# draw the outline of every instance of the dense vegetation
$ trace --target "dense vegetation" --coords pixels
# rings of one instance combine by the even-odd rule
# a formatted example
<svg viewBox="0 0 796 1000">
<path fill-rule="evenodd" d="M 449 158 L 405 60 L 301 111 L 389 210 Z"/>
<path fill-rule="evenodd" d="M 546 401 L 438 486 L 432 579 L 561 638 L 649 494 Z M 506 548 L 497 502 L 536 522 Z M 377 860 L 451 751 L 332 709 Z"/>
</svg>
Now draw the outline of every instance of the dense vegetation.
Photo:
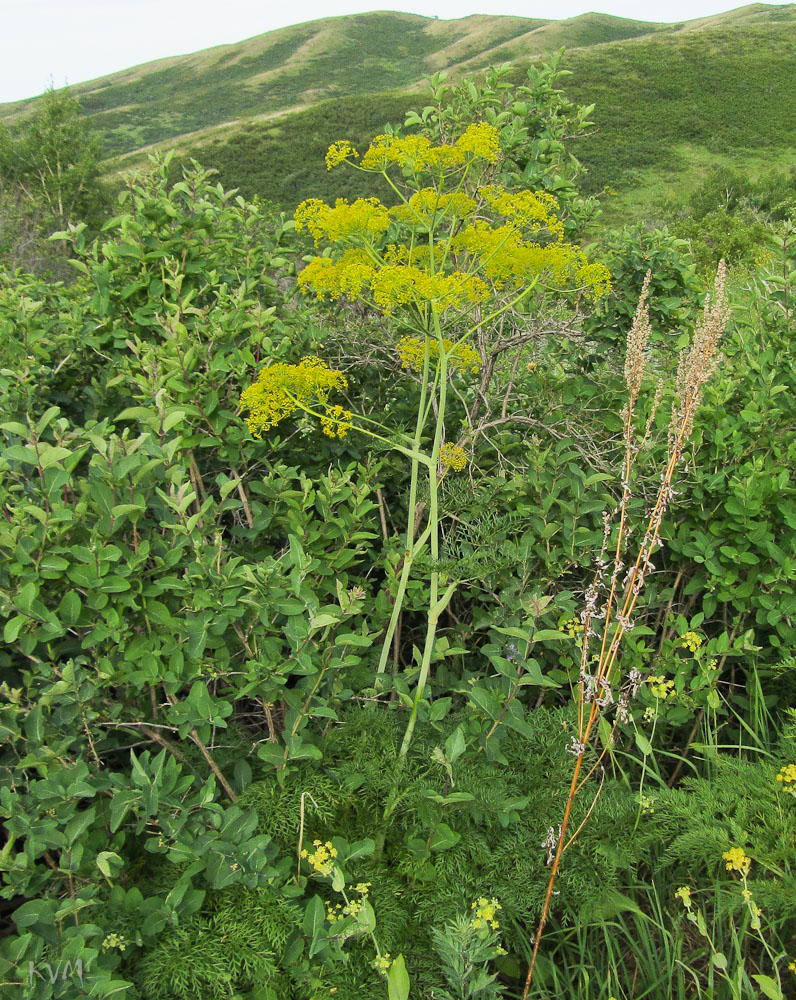
<svg viewBox="0 0 796 1000">
<path fill-rule="evenodd" d="M 0 180 L 8 219 L 0 269 L 0 668 L 0 813 L 2 817 L 0 982 L 9 996 L 167 998 L 619 998 L 731 1000 L 796 997 L 796 406 L 793 395 L 796 189 L 792 172 L 713 171 L 656 226 L 602 227 L 577 159 L 592 113 L 563 93 L 559 56 L 516 79 L 506 70 L 451 90 L 438 74 L 423 100 L 384 106 L 396 128 L 389 134 L 359 113 L 317 144 L 330 205 L 311 187 L 296 215 L 225 189 L 209 168 L 157 155 L 109 207 L 95 149 L 73 99 L 50 93 L 29 128 L 0 135 Z M 281 201 L 286 187 L 259 191 Z"/>
</svg>

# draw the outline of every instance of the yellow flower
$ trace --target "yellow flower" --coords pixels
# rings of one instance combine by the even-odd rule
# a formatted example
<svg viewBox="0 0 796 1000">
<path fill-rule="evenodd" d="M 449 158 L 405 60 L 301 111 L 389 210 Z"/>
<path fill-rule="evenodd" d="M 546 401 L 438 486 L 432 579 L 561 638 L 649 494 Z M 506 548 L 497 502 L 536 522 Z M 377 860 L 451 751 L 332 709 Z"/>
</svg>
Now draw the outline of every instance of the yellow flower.
<svg viewBox="0 0 796 1000">
<path fill-rule="evenodd" d="M 333 143 L 329 148 L 326 155 L 327 170 L 331 170 L 350 157 L 357 158 L 359 155 L 357 151 L 349 141 L 345 140 L 341 140 Z"/>
<path fill-rule="evenodd" d="M 416 173 L 435 168 L 443 170 L 460 168 L 465 161 L 463 151 L 453 146 L 446 145 L 434 147 L 427 137 L 414 135 L 401 138 L 393 135 L 381 135 L 374 138 L 369 148 L 360 161 L 364 169 L 380 172 L 393 165 L 412 170 Z"/>
<path fill-rule="evenodd" d="M 439 450 L 439 461 L 443 469 L 451 468 L 456 472 L 462 472 L 466 466 L 466 454 L 464 450 L 457 445 L 450 443 L 446 443 L 441 446 Z"/>
<path fill-rule="evenodd" d="M 788 969 L 796 975 L 796 960 L 791 960 L 788 964 Z"/>
<path fill-rule="evenodd" d="M 317 245 L 323 237 L 330 242 L 350 240 L 362 240 L 366 241 L 379 236 L 389 228 L 390 220 L 388 209 L 376 198 L 360 198 L 351 203 L 342 198 L 338 198 L 333 207 L 314 197 L 301 203 L 296 210 L 294 216 L 297 232 L 306 227 L 314 238 Z"/>
<path fill-rule="evenodd" d="M 473 916 L 471 920 L 471 926 L 475 929 L 486 929 L 487 927 L 493 930 L 499 929 L 500 925 L 496 915 L 502 908 L 497 899 L 493 897 L 490 900 L 485 897 L 481 897 L 471 904 L 471 908 L 473 912 Z"/>
<path fill-rule="evenodd" d="M 336 404 L 327 408 L 325 415 L 321 417 L 321 425 L 323 433 L 330 438 L 336 437 L 341 438 L 345 436 L 352 427 L 352 412 Z"/>
<path fill-rule="evenodd" d="M 574 618 L 562 620 L 559 625 L 559 630 L 565 633 L 572 638 L 584 631 L 584 625 Z"/>
<path fill-rule="evenodd" d="M 656 698 L 661 700 L 665 700 L 670 696 L 674 694 L 674 682 L 666 679 L 662 676 L 651 675 L 648 679 L 650 693 Z"/>
<path fill-rule="evenodd" d="M 748 873 L 751 863 L 751 859 L 745 855 L 744 849 L 738 847 L 734 847 L 721 854 L 726 863 L 726 869 L 729 871 L 737 871 L 744 874 Z"/>
<path fill-rule="evenodd" d="M 692 903 L 690 886 L 683 886 L 675 891 L 675 897 L 681 899 L 685 908 L 690 911 Z"/>
<path fill-rule="evenodd" d="M 375 969 L 382 975 L 386 976 L 392 964 L 390 953 L 379 954 L 372 964 Z"/>
<path fill-rule="evenodd" d="M 702 637 L 697 633 L 693 631 L 688 631 L 680 637 L 682 647 L 686 648 L 693 652 L 700 648 L 703 643 Z"/>
<path fill-rule="evenodd" d="M 796 783 L 796 764 L 783 765 L 776 777 L 777 781 L 786 784 Z"/>
<path fill-rule="evenodd" d="M 475 373 L 479 371 L 481 361 L 478 352 L 470 345 L 465 343 L 455 344 L 445 337 L 442 343 L 443 349 L 447 355 L 450 367 L 459 370 Z M 397 343 L 396 347 L 403 368 L 418 370 L 422 369 L 425 353 L 425 341 L 414 337 L 404 337 Z M 439 355 L 439 343 L 435 340 L 428 340 L 429 359 L 436 359 Z"/>
<path fill-rule="evenodd" d="M 337 406 L 331 407 L 328 402 L 330 391 L 347 389 L 347 380 L 343 374 L 330 368 L 317 357 L 307 356 L 297 365 L 279 363 L 268 366 L 260 372 L 255 382 L 242 393 L 240 399 L 241 408 L 250 410 L 247 422 L 251 434 L 258 439 L 266 431 L 296 412 L 317 404 L 329 413 L 328 431 L 325 425 L 323 432 L 327 433 L 334 427 L 338 436 L 342 436 L 350 427 L 350 413 Z"/>
<path fill-rule="evenodd" d="M 319 840 L 313 840 L 315 851 L 307 855 L 306 859 L 313 869 L 319 874 L 323 876 L 327 876 L 331 875 L 334 869 L 334 858 L 336 858 L 338 853 L 336 849 L 332 846 L 331 842 L 324 843 Z M 305 852 L 301 852 L 303 857 Z"/>
<path fill-rule="evenodd" d="M 499 156 L 499 144 L 500 134 L 497 128 L 485 122 L 470 125 L 456 143 L 456 148 L 465 154 L 469 154 L 475 159 L 481 158 L 492 164 L 497 163 Z"/>
</svg>

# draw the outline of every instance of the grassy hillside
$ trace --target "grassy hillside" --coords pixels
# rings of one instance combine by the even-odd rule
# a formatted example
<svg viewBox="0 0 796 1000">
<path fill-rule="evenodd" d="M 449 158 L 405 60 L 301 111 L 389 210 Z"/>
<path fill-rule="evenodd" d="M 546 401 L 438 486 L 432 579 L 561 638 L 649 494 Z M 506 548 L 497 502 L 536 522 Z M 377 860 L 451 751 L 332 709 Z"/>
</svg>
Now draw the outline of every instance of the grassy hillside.
<svg viewBox="0 0 796 1000">
<path fill-rule="evenodd" d="M 110 155 L 227 123 L 302 108 L 326 99 L 411 87 L 439 68 L 461 66 L 471 72 L 508 58 L 524 57 L 527 52 L 540 53 L 552 45 L 590 45 L 658 30 L 657 26 L 595 14 L 569 21 L 551 22 L 512 17 L 474 16 L 447 22 L 410 14 L 380 12 L 314 21 L 275 31 L 238 43 L 150 63 L 72 88 L 105 137 Z M 30 110 L 32 101 L 0 106 L 0 118 L 18 119 Z"/>
<path fill-rule="evenodd" d="M 711 164 L 740 162 L 759 170 L 792 162 L 796 154 L 796 118 L 792 113 L 793 80 L 796 76 L 796 5 L 777 7 L 757 5 L 681 24 L 658 25 L 595 14 L 556 22 L 510 17 L 476 16 L 450 21 L 386 12 L 326 19 L 271 32 L 242 42 L 140 66 L 73 89 L 122 169 L 144 162 L 144 150 L 154 144 L 219 168 L 224 185 L 240 187 L 244 195 L 260 194 L 289 207 L 302 197 L 331 194 L 322 155 L 330 142 L 343 136 L 363 144 L 389 122 L 400 123 L 406 110 L 421 103 L 422 79 L 443 66 L 455 77 L 479 72 L 489 65 L 513 61 L 518 76 L 547 49 L 567 45 L 568 93 L 580 103 L 595 103 L 595 131 L 573 149 L 590 170 L 586 184 L 593 192 L 607 185 L 621 194 L 609 210 L 618 220 L 642 201 L 689 189 Z M 30 111 L 32 101 L 0 106 L 0 119 L 12 125 Z M 365 190 L 361 179 L 334 175 L 337 194 L 356 194 Z"/>
</svg>

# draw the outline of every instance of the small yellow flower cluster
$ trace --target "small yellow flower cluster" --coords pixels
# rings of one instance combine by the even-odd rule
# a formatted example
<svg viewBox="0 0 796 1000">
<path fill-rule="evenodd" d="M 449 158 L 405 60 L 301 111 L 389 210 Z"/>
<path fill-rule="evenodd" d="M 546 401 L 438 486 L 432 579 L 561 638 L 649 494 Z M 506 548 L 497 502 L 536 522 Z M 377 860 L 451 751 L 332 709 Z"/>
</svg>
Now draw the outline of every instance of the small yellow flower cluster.
<svg viewBox="0 0 796 1000">
<path fill-rule="evenodd" d="M 462 472 L 466 466 L 466 454 L 464 450 L 457 445 L 450 443 L 446 443 L 441 446 L 439 450 L 439 462 L 446 471 L 449 467 L 456 472 Z"/>
<path fill-rule="evenodd" d="M 790 764 L 782 767 L 776 776 L 776 780 L 782 784 L 783 791 L 796 797 L 796 764 Z"/>
<path fill-rule="evenodd" d="M 584 291 L 593 301 L 597 301 L 609 293 L 611 289 L 611 275 L 608 269 L 602 263 L 594 262 L 586 264 L 579 268 L 576 274 L 576 282 L 579 289 Z"/>
<path fill-rule="evenodd" d="M 478 123 L 469 126 L 454 145 L 433 146 L 427 137 L 414 135 L 401 138 L 394 135 L 385 134 L 375 137 L 360 163 L 364 169 L 381 172 L 393 165 L 419 172 L 426 170 L 455 170 L 476 159 L 483 159 L 490 163 L 496 163 L 499 157 L 499 130 L 487 123 Z"/>
<path fill-rule="evenodd" d="M 690 911 L 692 903 L 690 886 L 681 886 L 675 893 L 675 898 L 681 899 L 685 908 Z"/>
<path fill-rule="evenodd" d="M 745 855 L 744 849 L 738 847 L 734 847 L 721 855 L 726 863 L 726 869 L 729 871 L 738 871 L 744 874 L 748 873 L 751 863 L 751 859 Z"/>
<path fill-rule="evenodd" d="M 104 952 L 112 948 L 117 948 L 123 953 L 126 949 L 126 939 L 121 935 L 115 933 L 111 933 L 105 937 L 102 943 L 102 948 Z"/>
<path fill-rule="evenodd" d="M 471 920 L 471 926 L 476 929 L 484 929 L 489 928 L 493 930 L 499 929 L 500 925 L 496 915 L 502 908 L 497 899 L 493 897 L 490 900 L 485 897 L 481 897 L 471 904 L 471 908 L 473 911 L 473 916 Z"/>
<path fill-rule="evenodd" d="M 462 192 L 439 194 L 435 188 L 424 188 L 410 196 L 407 205 L 400 205 L 390 209 L 390 215 L 397 221 L 410 223 L 421 221 L 429 225 L 433 222 L 439 223 L 446 217 L 453 220 L 464 219 L 476 211 L 476 202 Z"/>
<path fill-rule="evenodd" d="M 470 124 L 463 134 L 456 142 L 456 148 L 466 155 L 468 154 L 475 159 L 485 159 L 488 163 L 496 164 L 499 158 L 499 144 L 500 134 L 497 128 L 485 122 Z"/>
<path fill-rule="evenodd" d="M 314 257 L 298 276 L 299 287 L 306 294 L 311 288 L 319 299 L 328 296 L 333 299 L 345 296 L 355 298 L 369 289 L 375 303 L 386 313 L 402 305 L 435 302 L 441 311 L 451 306 L 459 308 L 464 304 L 475 304 L 484 300 L 489 294 L 488 286 L 478 277 L 458 271 L 447 274 L 431 274 L 423 267 L 389 263 L 376 268 L 362 249 L 350 249 L 336 261 L 326 257 Z"/>
<path fill-rule="evenodd" d="M 384 953 L 379 955 L 373 962 L 372 965 L 381 975 L 386 976 L 392 964 L 390 953 Z"/>
<path fill-rule="evenodd" d="M 643 720 L 649 723 L 653 722 L 657 717 L 658 714 L 655 708 L 649 705 L 645 710 L 643 714 Z"/>
<path fill-rule="evenodd" d="M 693 631 L 688 631 L 680 637 L 682 647 L 694 652 L 700 648 L 703 643 L 702 637 L 697 633 Z"/>
<path fill-rule="evenodd" d="M 347 901 L 345 906 L 339 903 L 335 905 L 328 901 L 326 903 L 328 921 L 332 923 L 336 921 L 345 919 L 347 917 L 355 917 L 361 912 L 364 899 L 369 895 L 370 882 L 361 882 L 354 885 L 354 891 L 360 894 L 361 899 Z"/>
<path fill-rule="evenodd" d="M 795 976 L 796 974 L 796 960 L 791 960 L 788 964 L 788 970 L 792 972 Z"/>
<path fill-rule="evenodd" d="M 643 814 L 654 814 L 654 799 L 653 799 L 642 794 L 640 796 L 640 803 Z"/>
<path fill-rule="evenodd" d="M 414 135 L 402 138 L 386 134 L 375 137 L 361 160 L 362 167 L 367 170 L 381 172 L 393 165 L 419 172 L 430 169 L 443 170 L 452 170 L 460 168 L 465 162 L 463 151 L 452 145 L 433 146 L 427 137 Z"/>
<path fill-rule="evenodd" d="M 579 247 L 559 242 L 555 231 L 559 221 L 552 216 L 546 228 L 556 240 L 543 245 L 523 240 L 521 230 L 513 223 L 494 227 L 485 221 L 475 221 L 465 226 L 453 238 L 451 242 L 454 249 L 466 253 L 475 259 L 479 269 L 501 289 L 506 283 L 521 285 L 536 275 L 547 275 L 559 286 L 569 286 L 598 300 L 610 287 L 610 272 L 601 264 L 589 264 Z"/>
<path fill-rule="evenodd" d="M 338 427 L 337 434 L 341 436 L 339 428 L 343 427 L 344 434 L 350 426 L 351 414 L 339 407 L 329 407 L 328 401 L 329 393 L 334 390 L 344 390 L 347 386 L 347 380 L 343 374 L 330 368 L 317 357 L 307 356 L 297 365 L 279 363 L 268 366 L 259 373 L 256 381 L 241 394 L 240 403 L 241 407 L 249 410 L 248 427 L 253 436 L 259 438 L 266 431 L 294 413 L 315 403 L 330 412 L 329 428 Z"/>
<path fill-rule="evenodd" d="M 330 901 L 326 901 L 327 919 L 330 923 L 343 920 L 347 917 L 356 917 L 362 909 L 363 904 L 361 899 L 359 900 L 351 900 L 344 906 L 338 902 L 335 906 Z"/>
<path fill-rule="evenodd" d="M 489 293 L 488 286 L 478 277 L 458 271 L 447 274 L 431 274 L 425 269 L 410 265 L 406 266 L 388 264 L 374 271 L 370 280 L 371 292 L 375 303 L 385 312 L 390 312 L 396 307 L 412 303 L 435 302 L 441 311 L 449 307 L 461 308 L 463 304 L 476 304 L 485 300 Z"/>
<path fill-rule="evenodd" d="M 563 240 L 563 223 L 558 217 L 559 205 L 554 196 L 544 191 L 533 192 L 529 191 L 509 192 L 500 185 L 492 185 L 481 188 L 478 192 L 495 212 L 522 228 L 529 228 L 534 235 L 545 229 L 559 241 Z"/>
<path fill-rule="evenodd" d="M 333 143 L 329 148 L 326 155 L 327 170 L 331 170 L 343 162 L 350 157 L 354 158 L 358 158 L 359 154 L 353 145 L 348 140 L 341 140 Z"/>
<path fill-rule="evenodd" d="M 584 632 L 584 625 L 574 618 L 562 620 L 559 625 L 559 631 L 566 633 L 570 638 L 574 638 L 577 635 Z"/>
<path fill-rule="evenodd" d="M 327 407 L 324 417 L 321 417 L 321 425 L 323 433 L 328 437 L 332 438 L 336 437 L 341 438 L 345 436 L 352 427 L 352 412 L 337 404 Z"/>
<path fill-rule="evenodd" d="M 331 875 L 335 867 L 334 860 L 339 852 L 332 846 L 331 842 L 324 843 L 318 839 L 313 841 L 314 850 L 311 854 L 305 848 L 301 853 L 301 858 L 307 860 L 313 869 L 320 875 L 327 876 Z"/>
<path fill-rule="evenodd" d="M 448 357 L 448 362 L 451 367 L 464 371 L 478 372 L 480 367 L 480 357 L 478 353 L 471 345 L 464 343 L 456 344 L 448 339 L 443 339 L 442 346 Z M 418 370 L 422 369 L 425 353 L 425 345 L 423 339 L 412 337 L 403 337 L 396 346 L 403 368 Z M 439 354 L 439 342 L 434 340 L 429 340 L 428 347 L 430 359 L 436 359 Z"/>
<path fill-rule="evenodd" d="M 389 228 L 390 218 L 388 210 L 377 198 L 360 198 L 351 203 L 343 198 L 338 198 L 333 207 L 316 198 L 303 201 L 297 208 L 294 215 L 297 232 L 306 227 L 314 238 L 317 245 L 323 237 L 330 242 L 358 239 L 366 239 L 381 235 Z"/>
<path fill-rule="evenodd" d="M 666 679 L 662 676 L 651 675 L 648 679 L 650 693 L 657 699 L 664 700 L 673 695 L 675 686 L 673 681 Z"/>
</svg>

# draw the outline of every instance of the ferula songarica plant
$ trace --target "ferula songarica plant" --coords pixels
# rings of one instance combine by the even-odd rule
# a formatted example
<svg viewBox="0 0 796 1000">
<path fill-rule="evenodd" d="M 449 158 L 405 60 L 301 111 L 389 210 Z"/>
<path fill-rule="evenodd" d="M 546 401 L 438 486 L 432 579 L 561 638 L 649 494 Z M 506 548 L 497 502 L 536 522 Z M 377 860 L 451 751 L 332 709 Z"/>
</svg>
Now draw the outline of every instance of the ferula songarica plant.
<svg viewBox="0 0 796 1000">
<path fill-rule="evenodd" d="M 448 425 L 448 392 L 479 374 L 492 333 L 506 313 L 518 314 L 539 293 L 600 299 L 610 287 L 610 274 L 602 264 L 590 262 L 579 247 L 565 240 L 559 204 L 550 192 L 506 188 L 499 182 L 503 158 L 500 129 L 486 122 L 476 122 L 448 142 L 435 145 L 426 135 L 379 135 L 361 157 L 349 141 L 335 142 L 325 158 L 330 170 L 343 165 L 384 178 L 398 202 L 391 208 L 375 198 L 337 199 L 333 206 L 313 198 L 302 203 L 295 212 L 296 229 L 308 231 L 323 252 L 310 260 L 297 278 L 302 292 L 322 300 L 355 301 L 391 318 L 396 334 L 395 350 L 400 366 L 418 386 L 414 433 L 405 435 L 345 408 L 331 396 L 347 388 L 346 377 L 307 357 L 297 365 L 267 365 L 240 399 L 256 437 L 299 410 L 319 418 L 325 433 L 337 437 L 354 430 L 403 454 L 410 462 L 407 522 L 402 565 L 376 672 L 384 675 L 414 562 L 427 549 L 433 567 L 440 563 L 439 484 L 444 477 L 463 470 L 474 441 Z M 449 603 L 459 581 L 435 567 L 429 571 L 429 605 L 419 674 L 399 761 L 407 754 L 429 673 L 439 617 Z"/>
</svg>

